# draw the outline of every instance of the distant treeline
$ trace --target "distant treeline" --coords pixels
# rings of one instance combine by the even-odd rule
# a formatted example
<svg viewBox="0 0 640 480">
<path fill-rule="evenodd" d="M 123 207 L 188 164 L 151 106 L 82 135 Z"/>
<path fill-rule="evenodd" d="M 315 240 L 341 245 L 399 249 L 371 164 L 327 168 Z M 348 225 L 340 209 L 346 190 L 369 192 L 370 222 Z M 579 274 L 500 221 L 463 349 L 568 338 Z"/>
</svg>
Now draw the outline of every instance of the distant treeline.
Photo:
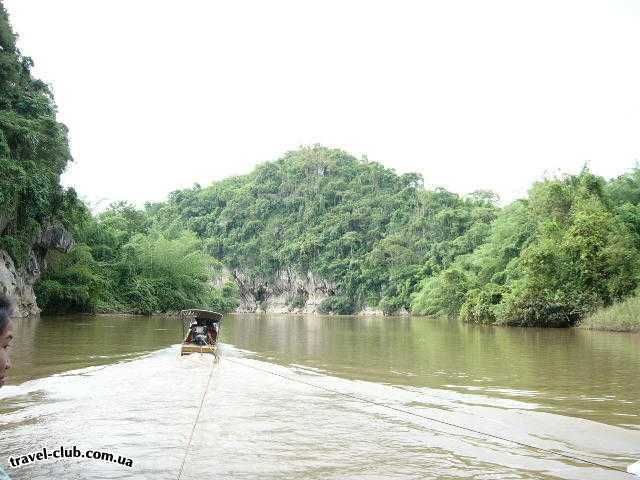
<svg viewBox="0 0 640 480">
<path fill-rule="evenodd" d="M 56 107 L 47 85 L 30 76 L 31 60 L 18 52 L 4 6 L 0 5 L 0 249 L 7 251 L 19 266 L 28 263 L 37 231 L 45 224 L 60 224 L 72 232 L 77 245 L 67 254 L 48 252 L 45 258 L 49 268 L 37 286 L 37 300 L 46 313 L 109 311 L 144 313 L 171 311 L 196 305 L 226 311 L 238 306 L 238 288 L 232 280 L 213 282 L 225 266 L 269 282 L 284 267 L 312 273 L 335 283 L 337 293 L 322 304 L 325 313 L 353 313 L 366 306 L 392 313 L 404 310 L 426 315 L 457 317 L 470 322 L 536 326 L 569 326 L 598 311 L 594 324 L 606 325 L 608 316 L 623 311 L 633 324 L 637 302 L 617 303 L 634 295 L 640 276 L 640 168 L 608 181 L 585 169 L 577 174 L 535 182 L 527 197 L 500 208 L 493 193 L 482 191 L 463 196 L 442 189 L 426 190 L 419 174 L 399 174 L 377 163 L 356 158 L 343 151 L 316 146 L 289 152 L 279 160 L 261 164 L 250 174 L 171 193 L 167 201 L 138 208 L 121 202 L 94 216 L 71 189 L 62 189 L 59 178 L 70 159 L 66 128 L 56 120 Z"/>
<path fill-rule="evenodd" d="M 421 177 L 415 174 L 399 175 L 377 163 L 357 159 L 344 152 L 314 146 L 289 153 L 279 160 L 261 165 L 251 174 L 172 193 L 166 203 L 153 206 L 153 212 L 163 229 L 183 227 L 193 231 L 205 242 L 208 252 L 229 266 L 267 279 L 285 266 L 310 271 L 335 281 L 341 292 L 323 305 L 326 312 L 353 313 L 364 306 L 377 307 L 390 314 L 403 308 L 418 314 L 456 316 L 470 322 L 534 326 L 571 326 L 589 313 L 634 294 L 639 279 L 640 219 L 640 170 L 636 168 L 610 182 L 591 173 L 586 167 L 579 174 L 536 181 L 525 198 L 499 209 L 496 195 L 484 191 L 462 196 L 441 189 L 424 190 Z"/>
</svg>

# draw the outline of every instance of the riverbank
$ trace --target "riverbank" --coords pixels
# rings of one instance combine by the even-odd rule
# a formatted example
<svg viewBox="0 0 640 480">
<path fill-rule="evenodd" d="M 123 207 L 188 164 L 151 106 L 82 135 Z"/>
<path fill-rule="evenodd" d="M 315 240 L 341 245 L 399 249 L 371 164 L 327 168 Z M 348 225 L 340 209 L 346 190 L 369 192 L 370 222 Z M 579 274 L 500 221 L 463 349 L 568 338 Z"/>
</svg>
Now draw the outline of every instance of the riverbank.
<svg viewBox="0 0 640 480">
<path fill-rule="evenodd" d="M 578 328 L 593 330 L 621 332 L 640 333 L 640 296 L 635 296 L 608 307 L 599 309 L 581 321 Z"/>
<path fill-rule="evenodd" d="M 584 319 L 577 326 L 568 328 L 578 328 L 586 330 L 593 330 L 626 333 L 640 333 L 640 297 L 634 297 L 625 301 L 606 308 L 600 309 Z M 252 312 L 240 311 L 227 312 L 223 314 L 241 314 L 291 316 L 365 317 L 404 318 L 410 317 L 414 318 L 437 319 L 437 317 L 414 315 L 404 309 L 400 314 L 386 315 L 380 310 L 364 309 L 355 315 L 325 314 L 314 312 L 288 311 L 256 311 Z M 181 315 L 178 311 L 166 312 L 158 312 L 151 314 L 112 312 L 101 312 L 92 313 L 80 313 L 76 315 L 104 317 L 129 317 L 127 316 L 177 318 Z M 530 328 L 501 325 L 501 327 L 516 328 Z M 458 320 L 462 324 L 468 323 Z"/>
</svg>

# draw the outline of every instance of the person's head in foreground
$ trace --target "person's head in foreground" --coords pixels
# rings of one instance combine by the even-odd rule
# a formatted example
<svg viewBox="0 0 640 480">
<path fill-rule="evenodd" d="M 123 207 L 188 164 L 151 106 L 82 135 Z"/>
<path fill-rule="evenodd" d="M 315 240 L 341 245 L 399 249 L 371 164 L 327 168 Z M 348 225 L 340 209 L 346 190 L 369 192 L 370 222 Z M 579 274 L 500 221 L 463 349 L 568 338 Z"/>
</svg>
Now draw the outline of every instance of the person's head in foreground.
<svg viewBox="0 0 640 480">
<path fill-rule="evenodd" d="M 6 296 L 0 295 L 0 387 L 4 386 L 7 371 L 11 366 L 9 355 L 9 346 L 13 337 L 13 323 L 11 319 L 12 311 L 12 306 L 9 300 Z"/>
</svg>

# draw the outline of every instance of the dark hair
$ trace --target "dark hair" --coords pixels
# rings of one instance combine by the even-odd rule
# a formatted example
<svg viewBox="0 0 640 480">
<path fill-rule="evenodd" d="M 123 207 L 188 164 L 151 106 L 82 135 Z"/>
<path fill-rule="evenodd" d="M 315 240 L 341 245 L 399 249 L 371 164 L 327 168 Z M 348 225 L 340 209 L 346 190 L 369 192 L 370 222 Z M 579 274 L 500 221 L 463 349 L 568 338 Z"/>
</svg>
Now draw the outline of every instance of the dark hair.
<svg viewBox="0 0 640 480">
<path fill-rule="evenodd" d="M 13 312 L 13 307 L 12 303 L 7 296 L 0 294 L 0 332 L 4 332 L 4 331 Z"/>
</svg>

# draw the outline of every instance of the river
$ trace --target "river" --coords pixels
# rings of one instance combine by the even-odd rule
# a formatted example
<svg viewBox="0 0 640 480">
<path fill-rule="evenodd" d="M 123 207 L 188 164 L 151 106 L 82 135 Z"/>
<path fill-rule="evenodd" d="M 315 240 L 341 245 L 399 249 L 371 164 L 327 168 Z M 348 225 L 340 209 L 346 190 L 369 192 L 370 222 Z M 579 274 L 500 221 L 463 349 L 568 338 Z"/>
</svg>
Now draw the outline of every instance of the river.
<svg viewBox="0 0 640 480">
<path fill-rule="evenodd" d="M 627 479 L 631 476 L 521 445 L 527 444 L 623 469 L 640 458 L 640 335 L 567 330 L 499 328 L 417 318 L 228 315 L 223 322 L 220 362 L 205 354 L 179 358 L 180 321 L 162 317 L 76 316 L 22 320 L 17 323 L 9 384 L 0 390 L 0 461 L 59 446 L 104 452 L 130 459 L 133 466 L 87 458 L 36 461 L 24 467 L 7 469 L 12 479 L 177 479 L 191 437 L 182 473 L 182 479 L 361 479 L 466 478 L 489 479 Z M 522 443 L 517 444 L 450 426 L 457 425 Z M 201 404 L 200 420 L 192 427 Z"/>
</svg>

